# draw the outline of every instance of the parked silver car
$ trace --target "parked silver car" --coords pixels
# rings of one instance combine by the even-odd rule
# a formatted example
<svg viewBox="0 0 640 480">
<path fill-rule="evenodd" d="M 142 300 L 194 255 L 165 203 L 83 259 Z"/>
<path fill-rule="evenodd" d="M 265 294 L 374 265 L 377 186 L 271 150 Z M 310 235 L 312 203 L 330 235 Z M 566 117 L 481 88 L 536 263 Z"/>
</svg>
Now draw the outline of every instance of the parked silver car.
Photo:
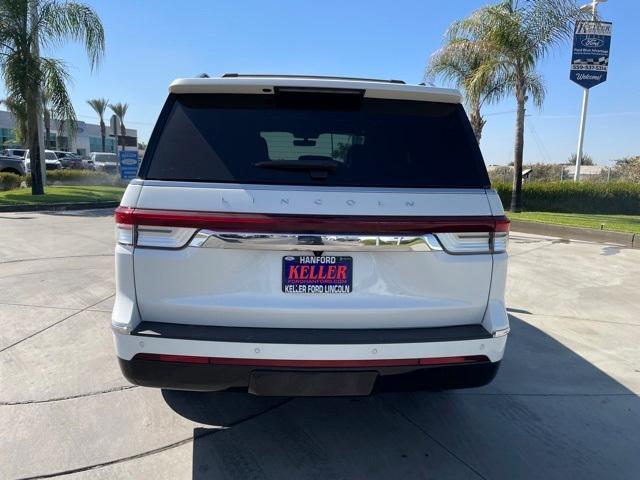
<svg viewBox="0 0 640 480">
<path fill-rule="evenodd" d="M 13 173 L 21 176 L 25 175 L 25 165 L 23 159 L 19 157 L 2 155 L 0 158 L 0 173 Z"/>
<path fill-rule="evenodd" d="M 24 158 L 26 151 L 25 149 L 20 149 L 10 148 L 8 149 L 4 149 L 2 152 L 2 156 L 13 157 Z"/>
<path fill-rule="evenodd" d="M 76 153 L 63 151 L 54 151 L 55 154 L 58 160 L 61 162 L 62 168 L 67 169 L 84 169 L 85 165 L 81 156 L 77 155 Z"/>
</svg>

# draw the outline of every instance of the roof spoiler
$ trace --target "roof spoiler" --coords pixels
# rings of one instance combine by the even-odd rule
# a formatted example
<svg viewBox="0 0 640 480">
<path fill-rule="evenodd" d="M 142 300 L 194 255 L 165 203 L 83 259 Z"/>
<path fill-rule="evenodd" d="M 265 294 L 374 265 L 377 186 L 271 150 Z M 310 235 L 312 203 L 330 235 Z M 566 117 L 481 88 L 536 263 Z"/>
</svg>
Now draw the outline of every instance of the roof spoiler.
<svg viewBox="0 0 640 480">
<path fill-rule="evenodd" d="M 356 77 L 328 76 L 306 75 L 269 74 L 250 74 L 226 73 L 221 76 L 221 78 L 279 78 L 302 79 L 323 79 L 338 80 L 357 81 L 374 82 L 400 84 L 406 84 L 406 81 L 392 79 L 388 80 L 382 79 L 360 78 Z"/>
</svg>

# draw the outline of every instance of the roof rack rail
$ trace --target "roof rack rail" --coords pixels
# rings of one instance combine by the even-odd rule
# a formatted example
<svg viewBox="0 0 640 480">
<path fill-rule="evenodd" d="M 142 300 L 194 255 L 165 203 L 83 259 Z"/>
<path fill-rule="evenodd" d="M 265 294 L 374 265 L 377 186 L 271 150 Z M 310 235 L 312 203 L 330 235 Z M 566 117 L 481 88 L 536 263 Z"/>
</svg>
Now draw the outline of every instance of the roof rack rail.
<svg viewBox="0 0 640 480">
<path fill-rule="evenodd" d="M 250 74 L 226 73 L 221 76 L 221 78 L 260 78 L 265 77 L 290 78 L 294 79 L 298 78 L 303 79 L 322 79 L 341 80 L 358 81 L 379 82 L 383 83 L 406 84 L 406 81 L 391 79 L 389 80 L 381 79 L 361 78 L 355 77 L 327 76 L 313 75 L 301 75 L 279 74 Z"/>
</svg>

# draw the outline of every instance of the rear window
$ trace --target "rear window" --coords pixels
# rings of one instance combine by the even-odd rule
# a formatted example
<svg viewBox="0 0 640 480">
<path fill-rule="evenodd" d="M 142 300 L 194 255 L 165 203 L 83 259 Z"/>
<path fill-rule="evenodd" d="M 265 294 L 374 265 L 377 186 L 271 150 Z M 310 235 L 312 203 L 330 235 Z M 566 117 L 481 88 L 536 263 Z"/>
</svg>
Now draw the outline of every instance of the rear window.
<svg viewBox="0 0 640 480">
<path fill-rule="evenodd" d="M 277 95 L 240 95 L 194 94 L 190 95 L 171 95 L 153 134 L 140 171 L 141 178 L 161 180 L 231 183 L 387 187 L 487 187 L 489 181 L 482 157 L 463 109 L 460 104 L 376 99 L 332 95 L 328 97 L 304 95 L 289 97 L 284 102 Z"/>
</svg>

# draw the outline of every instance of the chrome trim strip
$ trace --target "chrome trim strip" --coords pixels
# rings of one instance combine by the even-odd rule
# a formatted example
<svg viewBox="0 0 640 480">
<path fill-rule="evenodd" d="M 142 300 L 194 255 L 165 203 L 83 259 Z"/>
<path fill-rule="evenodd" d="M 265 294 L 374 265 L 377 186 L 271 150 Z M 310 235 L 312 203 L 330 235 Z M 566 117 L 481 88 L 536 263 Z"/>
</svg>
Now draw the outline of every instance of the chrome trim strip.
<svg viewBox="0 0 640 480">
<path fill-rule="evenodd" d="M 391 195 L 396 194 L 414 194 L 428 197 L 435 194 L 463 194 L 486 195 L 486 189 L 481 187 L 473 188 L 438 188 L 428 187 L 422 188 L 384 187 L 333 186 L 309 185 L 280 185 L 241 183 L 225 183 L 190 181 L 174 181 L 162 180 L 138 179 L 136 181 L 145 186 L 204 189 L 219 189 L 224 191 L 217 193 L 222 193 L 226 190 L 242 191 L 250 194 L 253 191 L 263 191 L 279 193 L 285 192 L 300 192 L 317 194 L 338 192 L 355 194 L 372 193 Z M 393 217 L 394 214 L 387 214 Z M 485 213 L 483 215 L 491 215 Z"/>
<path fill-rule="evenodd" d="M 190 247 L 236 249 L 291 251 L 303 251 L 307 252 L 316 250 L 349 251 L 441 251 L 442 247 L 434 235 L 428 234 L 421 236 L 386 236 L 327 234 L 320 235 L 300 234 L 239 233 L 229 232 L 217 232 L 204 229 L 197 232 L 189 244 Z"/>
</svg>

